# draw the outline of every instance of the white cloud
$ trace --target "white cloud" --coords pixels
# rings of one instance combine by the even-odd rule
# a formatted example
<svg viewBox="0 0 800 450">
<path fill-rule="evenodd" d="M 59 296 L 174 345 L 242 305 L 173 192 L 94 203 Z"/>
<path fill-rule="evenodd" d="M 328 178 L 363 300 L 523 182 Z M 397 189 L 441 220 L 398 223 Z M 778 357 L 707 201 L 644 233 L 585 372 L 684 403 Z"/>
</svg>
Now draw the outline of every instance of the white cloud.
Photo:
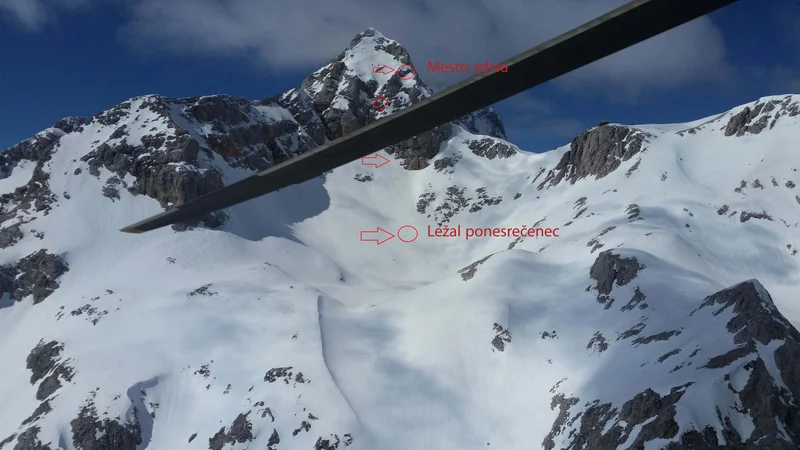
<svg viewBox="0 0 800 450">
<path fill-rule="evenodd" d="M 624 4 L 625 0 L 416 0 L 378 2 L 369 0 L 115 0 L 128 6 L 131 17 L 121 34 L 125 42 L 141 50 L 192 53 L 225 57 L 245 55 L 274 70 L 305 70 L 322 64 L 341 51 L 355 34 L 371 26 L 404 45 L 418 67 L 427 65 L 428 60 L 468 63 L 501 61 Z M 700 19 L 574 73 L 558 82 L 563 88 L 599 87 L 633 92 L 654 87 L 667 88 L 714 76 L 724 68 L 725 48 L 719 31 L 708 19 Z M 45 6 L 56 7 L 83 2 L 79 0 L 0 0 L 0 8 L 10 11 L 22 22 L 33 28 L 46 22 Z M 452 74 L 425 74 L 424 78 L 438 85 L 457 82 Z"/>
<path fill-rule="evenodd" d="M 599 61 L 583 69 L 564 76 L 560 80 L 565 86 L 575 88 L 601 88 L 611 83 L 613 88 L 621 88 L 624 96 L 636 96 L 642 89 L 654 88 L 673 88 L 698 80 L 714 80 L 722 83 L 729 75 L 729 67 L 725 59 L 725 47 L 721 32 L 707 19 L 701 18 L 684 26 L 672 30 Z"/>
<path fill-rule="evenodd" d="M 0 16 L 11 19 L 28 31 L 38 31 L 56 18 L 58 13 L 62 10 L 71 10 L 87 6 L 90 0 L 0 0 Z"/>
<path fill-rule="evenodd" d="M 375 3 L 371 0 L 294 0 L 290 2 L 273 0 L 138 0 L 133 9 L 135 20 L 126 27 L 124 36 L 142 48 L 158 48 L 176 51 L 211 52 L 223 55 L 245 51 L 274 68 L 300 69 L 319 65 L 340 52 L 355 34 L 372 26 L 407 47 L 417 67 L 426 65 L 428 60 L 469 63 L 501 61 L 624 4 L 625 0 L 414 0 Z M 725 51 L 720 32 L 708 19 L 700 19 L 577 72 L 561 81 L 564 87 L 571 88 L 605 86 L 633 91 L 650 87 L 672 87 L 713 75 L 723 67 Z M 427 74 L 437 84 L 450 75 Z"/>
</svg>

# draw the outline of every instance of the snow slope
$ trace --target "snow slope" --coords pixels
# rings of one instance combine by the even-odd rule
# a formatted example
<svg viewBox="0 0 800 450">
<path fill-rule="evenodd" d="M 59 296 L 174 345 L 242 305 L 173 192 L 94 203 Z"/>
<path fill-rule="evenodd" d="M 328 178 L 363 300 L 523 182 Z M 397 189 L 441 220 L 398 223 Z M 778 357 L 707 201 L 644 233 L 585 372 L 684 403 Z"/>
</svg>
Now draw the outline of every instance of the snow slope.
<svg viewBox="0 0 800 450">
<path fill-rule="evenodd" d="M 319 145 L 432 94 L 420 77 L 401 82 L 370 72 L 371 64 L 412 64 L 404 48 L 369 29 L 298 89 L 256 103 L 224 96 L 172 99 L 153 96 L 137 97 L 88 119 L 70 118 L 0 154 L 0 404 L 0 448 L 92 450 L 227 449 L 603 449 L 798 448 L 800 322 L 798 257 L 800 212 L 800 96 L 768 97 L 719 115 L 685 124 L 629 127 L 613 123 L 585 131 L 568 145 L 544 154 L 527 154 L 505 141 L 501 123 L 491 110 L 484 110 L 381 153 L 393 162 L 376 169 L 354 162 L 312 181 L 234 207 L 193 224 L 131 236 L 118 229 Z M 429 237 L 427 231 L 445 227 L 558 227 L 559 237 Z M 361 232 L 381 228 L 397 236 L 381 244 L 360 241 Z M 382 113 L 370 109 L 370 99 L 381 94 L 398 101 Z M 411 243 L 408 227 L 414 226 L 420 235 Z"/>
</svg>

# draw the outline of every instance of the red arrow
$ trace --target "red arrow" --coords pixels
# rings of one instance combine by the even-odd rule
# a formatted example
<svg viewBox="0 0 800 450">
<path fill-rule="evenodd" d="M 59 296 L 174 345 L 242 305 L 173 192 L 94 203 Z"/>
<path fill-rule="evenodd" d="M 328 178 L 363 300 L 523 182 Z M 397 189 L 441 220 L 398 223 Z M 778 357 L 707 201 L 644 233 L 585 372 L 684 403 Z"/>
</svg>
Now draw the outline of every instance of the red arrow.
<svg viewBox="0 0 800 450">
<path fill-rule="evenodd" d="M 386 164 L 390 163 L 390 160 L 383 156 L 379 154 L 373 154 L 375 155 L 366 156 L 362 157 L 362 166 L 374 166 L 375 168 L 379 168 Z"/>
<path fill-rule="evenodd" d="M 363 242 L 375 242 L 379 245 L 395 237 L 395 235 L 379 227 L 375 230 L 369 230 L 371 231 L 363 230 L 360 233 L 360 240 Z M 377 234 L 377 237 L 369 238 L 365 237 L 371 234 Z M 384 236 L 388 235 L 388 237 Z"/>
<path fill-rule="evenodd" d="M 390 66 L 386 65 L 380 65 L 378 66 L 373 66 L 372 68 L 372 72 L 376 74 L 388 75 L 394 72 L 396 70 Z"/>
</svg>

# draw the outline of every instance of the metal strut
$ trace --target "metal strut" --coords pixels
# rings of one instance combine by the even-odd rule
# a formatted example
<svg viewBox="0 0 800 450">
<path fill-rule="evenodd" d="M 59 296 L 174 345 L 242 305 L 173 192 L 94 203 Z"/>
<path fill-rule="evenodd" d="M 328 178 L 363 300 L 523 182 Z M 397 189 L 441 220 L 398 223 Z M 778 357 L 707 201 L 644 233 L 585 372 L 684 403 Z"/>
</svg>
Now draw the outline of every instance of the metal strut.
<svg viewBox="0 0 800 450">
<path fill-rule="evenodd" d="M 122 229 L 123 232 L 140 233 L 201 217 L 207 214 L 316 177 L 335 168 L 422 133 L 553 79 L 735 2 L 737 0 L 634 0 L 625 5 L 506 61 L 508 72 L 482 73 L 459 83 L 423 101 L 370 124 L 352 133 L 209 194 Z"/>
</svg>

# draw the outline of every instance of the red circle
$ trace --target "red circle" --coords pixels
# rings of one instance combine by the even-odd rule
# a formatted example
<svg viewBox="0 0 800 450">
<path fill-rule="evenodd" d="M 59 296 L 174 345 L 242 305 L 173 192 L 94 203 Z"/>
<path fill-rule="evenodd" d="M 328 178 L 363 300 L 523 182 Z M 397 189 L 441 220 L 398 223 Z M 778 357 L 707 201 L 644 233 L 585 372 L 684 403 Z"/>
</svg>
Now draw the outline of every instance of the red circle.
<svg viewBox="0 0 800 450">
<path fill-rule="evenodd" d="M 404 65 L 399 66 L 396 71 L 398 77 L 402 80 L 409 80 L 413 79 L 416 75 L 416 72 L 412 65 L 406 64 L 402 64 Z M 398 74 L 403 66 L 409 67 L 411 70 L 411 72 L 408 78 L 404 78 Z"/>
<path fill-rule="evenodd" d="M 406 242 L 406 243 L 415 241 L 418 237 L 419 235 L 418 230 L 414 227 L 410 225 L 405 225 L 401 227 L 400 227 L 397 232 L 397 236 L 402 242 Z M 406 240 L 401 237 L 401 232 L 407 228 L 411 228 L 414 232 L 414 237 L 409 240 Z"/>
</svg>

